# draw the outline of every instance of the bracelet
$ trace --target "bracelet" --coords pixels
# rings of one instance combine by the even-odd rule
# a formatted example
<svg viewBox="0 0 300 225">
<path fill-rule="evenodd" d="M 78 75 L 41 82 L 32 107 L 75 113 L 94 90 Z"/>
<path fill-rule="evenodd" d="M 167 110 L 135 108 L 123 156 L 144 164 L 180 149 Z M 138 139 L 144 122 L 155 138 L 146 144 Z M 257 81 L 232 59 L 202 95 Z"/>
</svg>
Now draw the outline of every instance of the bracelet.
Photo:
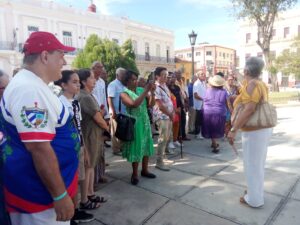
<svg viewBox="0 0 300 225">
<path fill-rule="evenodd" d="M 67 191 L 64 191 L 62 194 L 56 197 L 53 197 L 54 202 L 55 201 L 58 201 L 62 199 L 67 195 Z"/>
</svg>

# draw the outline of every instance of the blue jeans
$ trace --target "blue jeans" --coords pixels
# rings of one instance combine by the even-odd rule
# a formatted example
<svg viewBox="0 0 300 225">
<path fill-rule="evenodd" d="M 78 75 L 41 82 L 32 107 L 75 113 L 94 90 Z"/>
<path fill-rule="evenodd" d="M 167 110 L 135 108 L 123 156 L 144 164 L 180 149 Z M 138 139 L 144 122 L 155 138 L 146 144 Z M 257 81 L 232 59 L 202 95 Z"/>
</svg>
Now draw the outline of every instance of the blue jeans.
<svg viewBox="0 0 300 225">
<path fill-rule="evenodd" d="M 10 222 L 9 216 L 5 209 L 5 205 L 3 189 L 3 162 L 2 153 L 0 149 L 0 224 L 3 225 L 8 225 L 12 224 Z"/>
</svg>

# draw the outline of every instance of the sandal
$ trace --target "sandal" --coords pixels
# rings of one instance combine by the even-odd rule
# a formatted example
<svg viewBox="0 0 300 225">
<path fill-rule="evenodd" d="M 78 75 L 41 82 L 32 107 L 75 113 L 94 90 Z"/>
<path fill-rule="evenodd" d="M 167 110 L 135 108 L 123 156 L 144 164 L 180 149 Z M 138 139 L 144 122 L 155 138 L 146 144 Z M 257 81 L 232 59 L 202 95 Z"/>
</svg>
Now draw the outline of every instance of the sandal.
<svg viewBox="0 0 300 225">
<path fill-rule="evenodd" d="M 212 142 L 211 147 L 212 148 L 213 148 L 212 152 L 216 154 L 219 153 L 219 144 L 218 143 L 214 144 Z"/>
<path fill-rule="evenodd" d="M 219 144 L 218 143 L 214 144 L 212 142 L 211 147 L 211 148 L 218 149 L 219 148 Z"/>
<path fill-rule="evenodd" d="M 92 196 L 88 196 L 88 200 L 95 203 L 103 203 L 107 202 L 107 198 L 106 200 L 103 196 L 91 195 Z"/>
<path fill-rule="evenodd" d="M 85 210 L 93 210 L 99 208 L 100 206 L 99 202 L 94 202 L 88 199 L 89 200 L 85 203 L 80 203 L 80 209 Z"/>
<path fill-rule="evenodd" d="M 239 200 L 241 204 L 245 204 L 247 206 L 251 207 L 246 201 L 244 198 L 244 195 L 242 198 L 241 196 Z"/>
<path fill-rule="evenodd" d="M 101 183 L 108 183 L 108 178 L 104 177 L 100 177 L 102 178 L 99 178 L 98 182 Z"/>
</svg>

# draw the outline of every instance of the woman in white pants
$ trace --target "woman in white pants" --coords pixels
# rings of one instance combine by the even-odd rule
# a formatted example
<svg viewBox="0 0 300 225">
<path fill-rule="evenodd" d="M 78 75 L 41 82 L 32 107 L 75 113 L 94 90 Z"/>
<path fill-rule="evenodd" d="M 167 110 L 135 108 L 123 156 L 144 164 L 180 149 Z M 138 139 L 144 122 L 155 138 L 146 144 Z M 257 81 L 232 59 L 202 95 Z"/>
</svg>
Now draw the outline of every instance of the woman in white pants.
<svg viewBox="0 0 300 225">
<path fill-rule="evenodd" d="M 264 62 L 259 57 L 251 57 L 246 62 L 244 70 L 244 77 L 245 79 L 239 95 L 234 102 L 234 107 L 241 103 L 245 106 L 234 123 L 228 135 L 229 141 L 232 145 L 237 132 L 240 128 L 242 131 L 242 143 L 244 163 L 244 169 L 246 177 L 247 189 L 244 194 L 240 199 L 240 203 L 246 204 L 252 207 L 260 207 L 264 205 L 264 170 L 268 145 L 272 132 L 272 128 L 262 128 L 264 129 L 254 128 L 250 129 L 243 128 L 246 123 L 256 109 L 256 105 L 260 102 L 262 98 L 267 102 L 268 96 L 268 88 L 263 82 L 258 79 L 264 66 Z"/>
</svg>

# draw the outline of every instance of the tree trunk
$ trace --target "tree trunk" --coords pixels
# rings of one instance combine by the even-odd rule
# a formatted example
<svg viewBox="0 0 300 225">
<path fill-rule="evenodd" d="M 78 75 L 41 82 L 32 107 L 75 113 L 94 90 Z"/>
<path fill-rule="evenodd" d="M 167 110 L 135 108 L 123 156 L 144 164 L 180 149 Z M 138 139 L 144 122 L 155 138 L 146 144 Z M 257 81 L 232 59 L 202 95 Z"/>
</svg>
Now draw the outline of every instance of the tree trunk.
<svg viewBox="0 0 300 225">
<path fill-rule="evenodd" d="M 271 85 L 272 89 L 270 89 L 274 92 L 279 92 L 279 87 L 278 83 L 277 74 L 272 74 L 270 71 L 270 70 L 272 63 L 272 58 L 270 56 L 270 52 L 268 51 L 263 51 L 264 56 L 265 60 L 265 67 L 267 71 L 268 75 L 268 81 L 270 77 L 271 79 Z"/>
</svg>

